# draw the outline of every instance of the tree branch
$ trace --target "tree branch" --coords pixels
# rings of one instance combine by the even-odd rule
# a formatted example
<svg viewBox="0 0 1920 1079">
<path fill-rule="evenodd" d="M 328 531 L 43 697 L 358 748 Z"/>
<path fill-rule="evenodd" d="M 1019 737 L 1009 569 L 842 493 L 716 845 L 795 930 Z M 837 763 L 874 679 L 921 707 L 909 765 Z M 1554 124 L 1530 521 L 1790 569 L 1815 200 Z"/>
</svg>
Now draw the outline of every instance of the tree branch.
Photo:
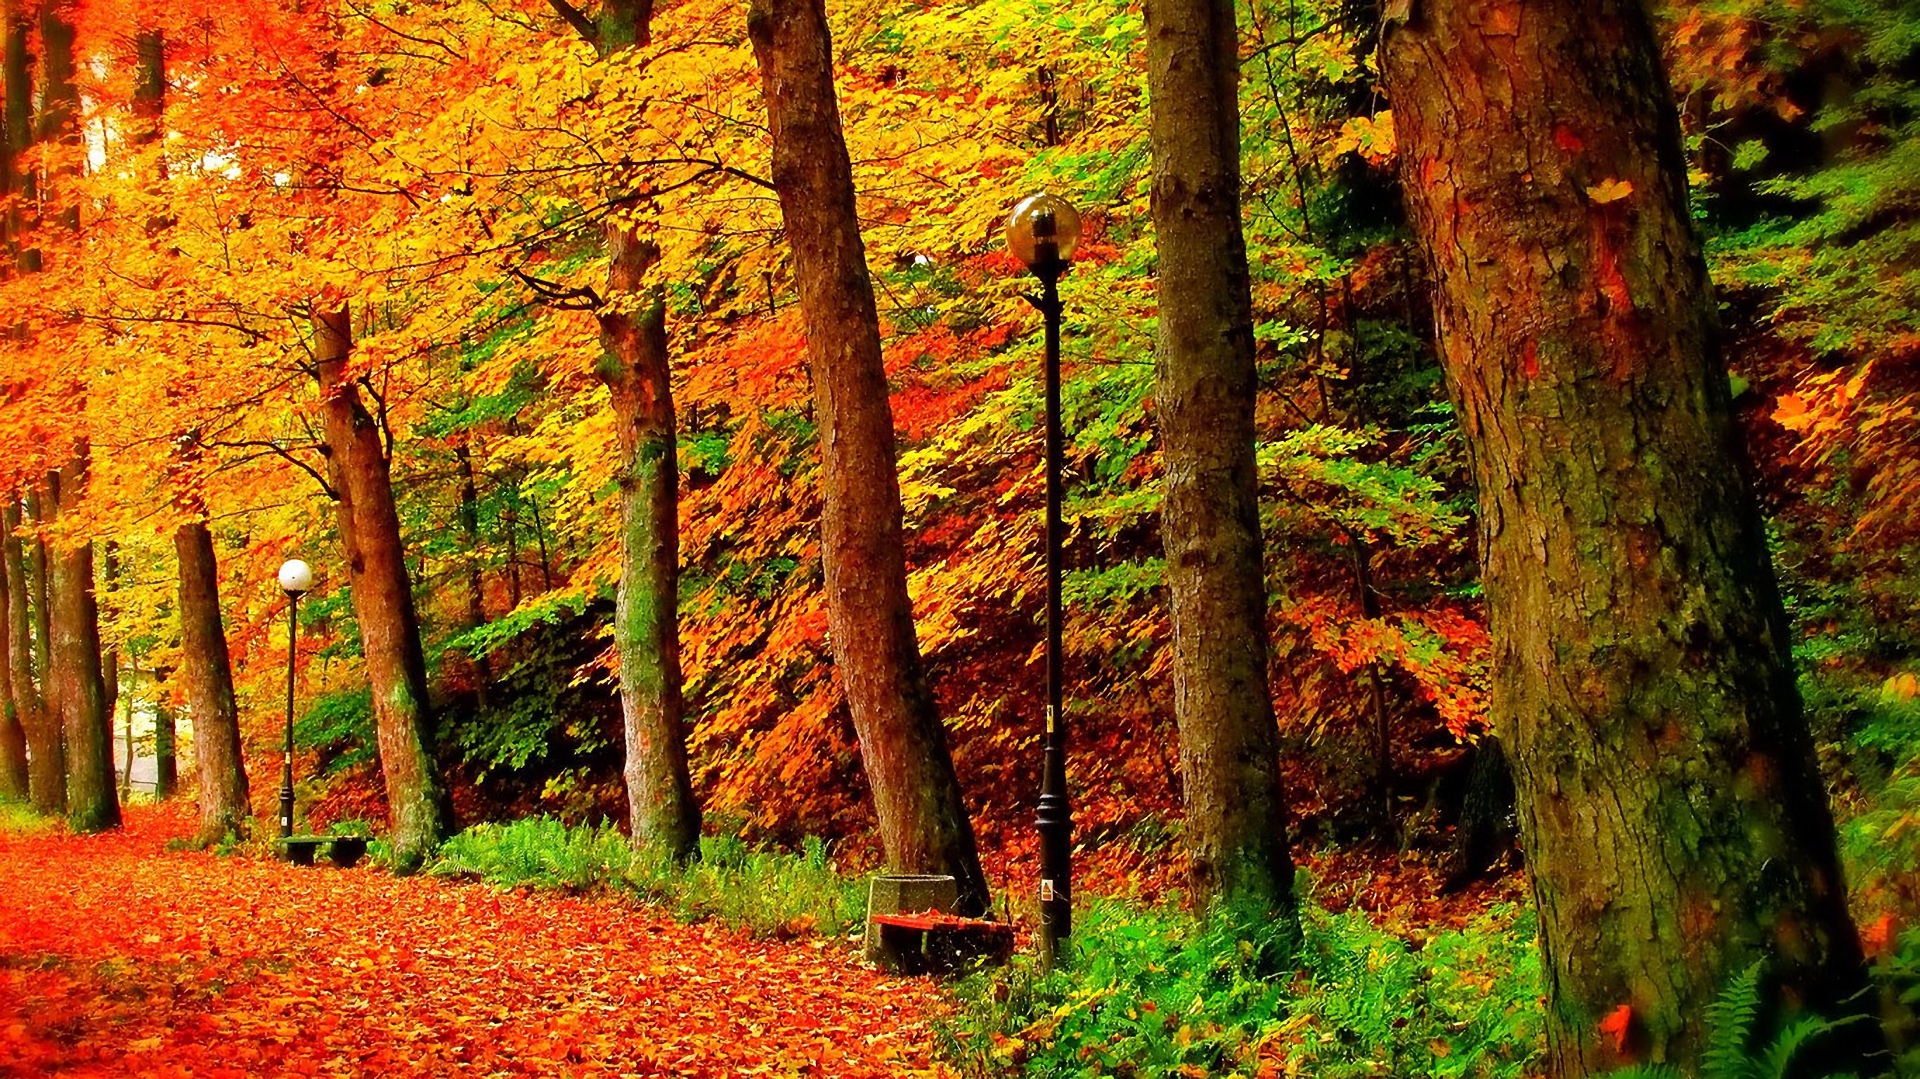
<svg viewBox="0 0 1920 1079">
<path fill-rule="evenodd" d="M 549 4 L 559 16 L 581 36 L 583 40 L 591 44 L 597 44 L 599 37 L 599 30 L 596 24 L 582 12 L 573 6 L 566 0 L 549 0 Z"/>
</svg>

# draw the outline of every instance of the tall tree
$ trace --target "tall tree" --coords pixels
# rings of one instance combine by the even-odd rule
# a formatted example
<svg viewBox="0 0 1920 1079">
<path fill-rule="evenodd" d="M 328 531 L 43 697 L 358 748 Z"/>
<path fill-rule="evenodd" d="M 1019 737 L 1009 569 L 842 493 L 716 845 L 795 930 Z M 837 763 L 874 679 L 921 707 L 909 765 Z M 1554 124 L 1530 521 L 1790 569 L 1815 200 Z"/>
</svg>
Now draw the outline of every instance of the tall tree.
<svg viewBox="0 0 1920 1079">
<path fill-rule="evenodd" d="M 1292 911 L 1292 871 L 1278 758 L 1278 733 L 1267 683 L 1266 595 L 1255 461 L 1255 361 L 1249 273 L 1240 216 L 1238 41 L 1232 0 L 1149 0 L 1146 6 L 1153 168 L 1152 205 L 1158 261 L 1157 415 L 1166 477 L 1162 524 L 1171 605 L 1175 715 L 1180 734 L 1190 871 L 1195 894 Z"/>
<path fill-rule="evenodd" d="M 1546 961 L 1550 1070 L 1559 1077 L 1590 1076 L 1630 1058 L 1697 1068 L 1706 1041 L 1705 1009 L 1731 976 L 1764 959 L 1771 1015 L 1861 1013 L 1867 978 L 1835 850 L 1835 834 L 1790 663 L 1790 640 L 1755 500 L 1744 478 L 1701 242 L 1690 221 L 1681 133 L 1648 13 L 1637 0 L 1548 0 L 1524 6 L 1490 0 L 1430 0 L 1389 6 L 1383 54 L 1411 220 L 1434 277 L 1441 352 L 1478 481 L 1484 580 L 1493 640 L 1492 723 L 1510 754 Z M 1821 1064 L 1851 1071 L 1879 1041 L 1874 1021 L 1842 1027 Z"/>
<path fill-rule="evenodd" d="M 221 617 L 216 558 L 211 533 L 202 514 L 178 525 L 173 538 L 179 566 L 178 598 L 181 641 L 198 782 L 200 829 L 195 840 L 205 846 L 229 835 L 245 836 L 250 822 L 249 785 L 245 770 L 229 653 Z"/>
<path fill-rule="evenodd" d="M 29 764 L 27 753 L 27 739 L 18 698 L 12 684 L 12 669 L 10 664 L 12 625 L 0 610 L 0 799 L 27 801 L 30 794 Z M 8 560 L 0 557 L 0 607 L 11 596 L 13 574 Z"/>
<path fill-rule="evenodd" d="M 32 582 L 22 540 L 17 533 L 21 525 L 20 502 L 11 499 L 0 513 L 0 528 L 4 528 L 4 546 L 0 548 L 6 571 L 6 616 L 9 628 L 9 655 L 10 687 L 27 742 L 29 757 L 29 795 L 35 808 L 46 815 L 65 812 L 65 767 L 63 745 L 56 718 L 50 716 L 35 671 L 31 604 Z"/>
<path fill-rule="evenodd" d="M 120 813 L 114 777 L 111 720 L 106 708 L 91 541 L 85 537 L 63 536 L 56 532 L 50 541 L 50 577 L 52 638 L 50 679 L 67 749 L 67 820 L 77 832 L 103 831 L 120 825 Z M 84 496 L 90 459 L 89 450 L 83 438 L 49 493 L 51 524 L 71 517 Z"/>
<path fill-rule="evenodd" d="M 761 74 L 772 142 L 772 175 L 795 265 L 816 399 L 823 484 L 822 556 L 832 649 L 857 733 L 888 863 L 896 871 L 949 873 L 958 881 L 961 909 L 984 912 L 989 895 L 942 723 L 922 666 L 907 586 L 894 431 L 874 296 L 858 224 L 851 170 L 833 83 L 831 44 L 823 0 L 753 0 L 747 29 Z"/>
<path fill-rule="evenodd" d="M 353 342 L 350 312 L 344 304 L 313 315 L 315 367 L 323 400 L 328 469 L 371 686 L 378 748 L 390 813 L 391 837 L 397 865 L 411 872 L 452 830 L 451 805 L 431 753 L 433 719 L 419 626 L 387 458 L 378 422 L 366 408 L 347 370 Z"/>
<path fill-rule="evenodd" d="M 614 623 L 625 737 L 625 775 L 633 840 L 681 859 L 697 856 L 701 814 L 692 789 L 686 752 L 678 619 L 678 484 L 677 441 L 664 296 L 660 288 L 647 289 L 645 277 L 659 259 L 659 249 L 616 216 L 606 224 L 605 241 L 609 262 L 607 293 L 595 311 L 603 351 L 597 371 L 609 390 L 615 415 L 620 493 L 620 574 Z M 650 43 L 653 0 L 605 0 L 597 22 L 589 22 L 563 0 L 549 0 L 558 12 L 592 41 L 602 59 Z"/>
</svg>

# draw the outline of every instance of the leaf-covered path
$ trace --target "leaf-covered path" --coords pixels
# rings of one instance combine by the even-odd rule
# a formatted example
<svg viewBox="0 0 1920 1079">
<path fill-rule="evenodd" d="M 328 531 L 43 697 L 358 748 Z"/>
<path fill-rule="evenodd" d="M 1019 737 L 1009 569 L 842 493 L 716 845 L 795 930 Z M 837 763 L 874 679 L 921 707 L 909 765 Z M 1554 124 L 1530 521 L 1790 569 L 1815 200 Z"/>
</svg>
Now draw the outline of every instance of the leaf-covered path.
<svg viewBox="0 0 1920 1079">
<path fill-rule="evenodd" d="M 615 901 L 499 893 L 489 888 L 421 878 L 401 880 L 374 869 L 291 868 L 274 862 L 163 851 L 176 821 L 152 810 L 137 812 L 126 832 L 97 837 L 0 835 L 0 1075 L 388 1075 L 893 1076 L 924 1070 L 925 1016 L 938 1006 L 938 995 L 923 982 L 886 980 L 864 969 L 844 950 L 821 942 L 761 943 L 719 926 L 684 926 L 645 908 Z"/>
</svg>

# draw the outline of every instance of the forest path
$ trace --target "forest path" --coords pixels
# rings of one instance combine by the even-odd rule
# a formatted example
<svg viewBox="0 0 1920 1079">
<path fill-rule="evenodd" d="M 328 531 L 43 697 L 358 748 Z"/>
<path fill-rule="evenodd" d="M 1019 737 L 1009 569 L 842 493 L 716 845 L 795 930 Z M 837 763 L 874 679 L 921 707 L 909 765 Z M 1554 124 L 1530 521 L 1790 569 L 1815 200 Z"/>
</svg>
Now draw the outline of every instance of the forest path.
<svg viewBox="0 0 1920 1079">
<path fill-rule="evenodd" d="M 165 842 L 190 826 L 176 810 L 135 809 L 126 830 L 97 837 L 0 835 L 0 1076 L 85 1075 L 392 1075 L 885 1076 L 927 1074 L 925 1018 L 942 1006 L 929 982 L 883 979 L 828 942 L 762 943 L 720 926 L 680 924 L 649 908 L 613 900 L 499 893 L 489 887 L 425 878 L 397 879 L 378 869 L 298 868 L 271 861 L 164 851 Z"/>
</svg>

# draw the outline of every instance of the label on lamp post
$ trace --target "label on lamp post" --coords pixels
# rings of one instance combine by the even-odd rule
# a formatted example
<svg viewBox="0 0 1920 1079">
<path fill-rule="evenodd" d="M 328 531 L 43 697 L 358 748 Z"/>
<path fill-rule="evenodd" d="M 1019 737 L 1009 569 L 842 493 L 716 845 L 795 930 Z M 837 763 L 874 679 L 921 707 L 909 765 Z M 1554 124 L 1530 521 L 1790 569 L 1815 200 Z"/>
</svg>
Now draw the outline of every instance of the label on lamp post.
<svg viewBox="0 0 1920 1079">
<path fill-rule="evenodd" d="M 1049 735 L 1053 734 L 1056 729 L 1056 710 L 1052 705 L 1048 705 L 1046 711 L 1046 730 Z"/>
<path fill-rule="evenodd" d="M 1053 902 L 1056 898 L 1055 882 L 1051 879 L 1042 879 L 1040 883 L 1040 898 L 1042 902 Z"/>
</svg>

